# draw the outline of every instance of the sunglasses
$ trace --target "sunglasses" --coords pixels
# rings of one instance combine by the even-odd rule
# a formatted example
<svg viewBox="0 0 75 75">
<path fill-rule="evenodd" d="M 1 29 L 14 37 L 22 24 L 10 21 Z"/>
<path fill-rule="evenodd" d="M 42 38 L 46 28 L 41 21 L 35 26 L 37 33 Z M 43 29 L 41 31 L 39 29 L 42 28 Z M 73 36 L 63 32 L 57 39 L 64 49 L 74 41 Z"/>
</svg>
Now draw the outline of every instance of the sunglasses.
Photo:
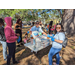
<svg viewBox="0 0 75 75">
<path fill-rule="evenodd" d="M 56 29 L 61 29 L 61 27 L 56 27 Z"/>
</svg>

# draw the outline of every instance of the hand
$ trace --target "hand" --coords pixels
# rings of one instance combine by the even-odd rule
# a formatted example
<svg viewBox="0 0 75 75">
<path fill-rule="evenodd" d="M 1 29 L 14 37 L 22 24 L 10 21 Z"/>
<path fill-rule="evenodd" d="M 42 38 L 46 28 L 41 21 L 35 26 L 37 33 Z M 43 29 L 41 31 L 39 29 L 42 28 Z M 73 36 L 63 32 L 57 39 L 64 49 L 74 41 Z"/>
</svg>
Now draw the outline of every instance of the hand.
<svg viewBox="0 0 75 75">
<path fill-rule="evenodd" d="M 19 37 L 18 35 L 17 40 Z"/>
<path fill-rule="evenodd" d="M 18 29 L 22 30 L 22 28 L 18 27 Z"/>
<path fill-rule="evenodd" d="M 26 32 L 29 34 L 29 31 Z"/>
<path fill-rule="evenodd" d="M 15 35 L 20 36 L 19 32 L 18 34 Z"/>
<path fill-rule="evenodd" d="M 51 38 L 52 37 L 48 34 L 47 33 L 47 37 Z"/>
<path fill-rule="evenodd" d="M 52 37 L 51 40 L 52 41 L 54 42 L 55 40 L 56 39 Z"/>
</svg>

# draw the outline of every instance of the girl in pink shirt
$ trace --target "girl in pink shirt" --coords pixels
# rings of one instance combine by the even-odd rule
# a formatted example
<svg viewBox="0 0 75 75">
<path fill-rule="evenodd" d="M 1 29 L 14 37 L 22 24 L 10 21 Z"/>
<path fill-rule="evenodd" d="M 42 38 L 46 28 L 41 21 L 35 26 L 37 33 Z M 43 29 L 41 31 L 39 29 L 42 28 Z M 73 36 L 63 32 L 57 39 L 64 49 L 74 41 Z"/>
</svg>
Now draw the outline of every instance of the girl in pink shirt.
<svg viewBox="0 0 75 75">
<path fill-rule="evenodd" d="M 17 39 L 18 39 L 17 34 L 15 34 L 12 28 L 12 21 L 11 17 L 5 17 L 6 26 L 4 30 L 7 44 L 9 53 L 7 57 L 7 65 L 10 65 L 10 61 L 12 56 L 13 64 L 18 63 L 15 59 L 15 55 L 16 43 L 15 43 Z"/>
</svg>

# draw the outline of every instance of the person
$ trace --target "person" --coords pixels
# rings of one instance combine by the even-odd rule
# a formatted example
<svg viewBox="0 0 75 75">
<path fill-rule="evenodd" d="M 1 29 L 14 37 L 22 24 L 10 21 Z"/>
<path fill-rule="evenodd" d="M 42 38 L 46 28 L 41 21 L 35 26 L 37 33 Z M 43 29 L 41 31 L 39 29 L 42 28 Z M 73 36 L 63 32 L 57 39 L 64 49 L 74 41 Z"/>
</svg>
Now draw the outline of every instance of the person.
<svg viewBox="0 0 75 75">
<path fill-rule="evenodd" d="M 63 27 L 60 23 L 56 25 L 55 33 L 57 33 L 53 36 L 50 36 L 50 37 L 53 42 L 52 41 L 52 46 L 50 50 L 48 55 L 49 61 L 49 65 L 52 65 L 52 58 L 56 53 L 56 64 L 59 65 L 60 58 L 59 53 L 62 48 L 62 44 L 65 39 L 65 36 Z"/>
<path fill-rule="evenodd" d="M 49 34 L 52 34 L 51 30 L 53 22 L 54 21 L 50 21 L 49 26 Z"/>
<path fill-rule="evenodd" d="M 32 22 L 33 27 L 35 23 L 36 22 Z"/>
<path fill-rule="evenodd" d="M 31 31 L 36 31 L 40 32 L 45 35 L 47 36 L 47 35 L 39 26 L 39 22 L 37 20 L 36 25 L 37 26 L 33 26 L 30 30 L 31 34 L 33 32 Z"/>
<path fill-rule="evenodd" d="M 52 35 L 54 33 L 56 26 L 55 24 L 51 29 Z"/>
<path fill-rule="evenodd" d="M 12 23 L 13 25 L 12 20 L 12 18 L 10 17 L 5 17 L 4 19 L 6 23 L 6 26 L 4 30 L 7 44 L 9 53 L 7 57 L 7 65 L 10 65 L 10 61 L 12 57 L 13 63 L 13 64 L 18 63 L 15 59 L 15 55 L 16 43 L 15 43 L 18 38 L 17 36 L 19 36 L 19 34 L 15 34 L 12 28 Z"/>
<path fill-rule="evenodd" d="M 20 34 L 20 36 L 21 40 L 18 42 L 16 43 L 18 43 L 17 47 L 20 47 L 20 45 L 23 45 L 22 40 L 22 23 L 21 19 L 18 19 L 15 25 L 14 24 L 15 33 L 18 34 L 16 33 Z"/>
<path fill-rule="evenodd" d="M 4 29 L 4 22 L 2 18 L 0 18 L 0 43 L 2 44 L 3 50 L 3 57 L 6 62 L 7 60 L 7 45 L 5 36 Z"/>
<path fill-rule="evenodd" d="M 26 31 L 25 36 L 24 43 L 27 43 L 28 37 L 28 33 Z"/>
<path fill-rule="evenodd" d="M 45 24 L 45 30 L 47 30 L 47 24 Z"/>
</svg>

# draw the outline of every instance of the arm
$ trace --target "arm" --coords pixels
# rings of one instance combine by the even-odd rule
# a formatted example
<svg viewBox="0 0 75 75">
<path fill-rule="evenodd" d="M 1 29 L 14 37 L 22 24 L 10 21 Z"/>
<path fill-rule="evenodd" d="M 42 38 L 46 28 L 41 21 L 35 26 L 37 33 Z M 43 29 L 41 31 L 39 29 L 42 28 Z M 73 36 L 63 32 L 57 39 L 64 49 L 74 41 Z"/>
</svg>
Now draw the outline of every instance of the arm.
<svg viewBox="0 0 75 75">
<path fill-rule="evenodd" d="M 2 30 L 4 30 L 1 26 L 0 31 L 0 33 L 4 35 L 4 31 Z"/>
<path fill-rule="evenodd" d="M 44 32 L 42 32 L 43 34 L 47 36 L 48 35 Z"/>
<path fill-rule="evenodd" d="M 47 35 L 40 27 L 39 31 L 45 35 L 47 36 Z"/>
<path fill-rule="evenodd" d="M 15 31 L 17 29 L 19 28 L 16 28 L 16 23 L 14 26 Z"/>
<path fill-rule="evenodd" d="M 51 40 L 56 42 L 59 43 L 63 43 L 64 39 L 65 39 L 65 35 L 60 33 L 58 37 L 59 37 L 59 40 L 56 39 L 52 37 Z"/>
<path fill-rule="evenodd" d="M 8 27 L 5 31 L 5 33 L 6 39 L 10 41 L 10 40 L 14 40 L 18 38 L 17 36 L 12 36 L 11 33 L 10 29 Z"/>
<path fill-rule="evenodd" d="M 55 39 L 55 42 L 62 43 L 64 42 L 61 40 L 60 40 Z"/>
</svg>

